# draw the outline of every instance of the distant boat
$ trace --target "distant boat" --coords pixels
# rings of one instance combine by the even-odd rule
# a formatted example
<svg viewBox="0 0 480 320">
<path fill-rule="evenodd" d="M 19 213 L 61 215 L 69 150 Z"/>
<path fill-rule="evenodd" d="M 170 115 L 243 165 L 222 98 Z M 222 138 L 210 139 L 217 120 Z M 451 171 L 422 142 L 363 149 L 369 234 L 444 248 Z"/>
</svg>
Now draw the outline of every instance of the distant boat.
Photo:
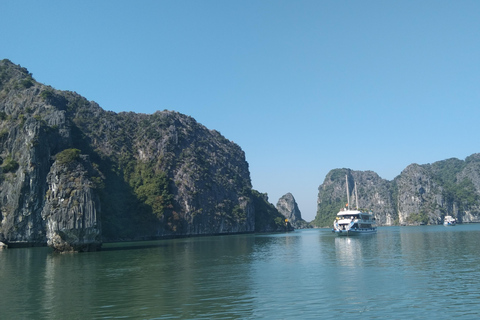
<svg viewBox="0 0 480 320">
<path fill-rule="evenodd" d="M 356 209 L 351 211 L 349 204 L 349 200 L 348 179 L 346 175 L 347 204 L 345 208 L 341 209 L 337 214 L 336 218 L 333 224 L 333 228 L 332 232 L 334 232 L 338 235 L 345 236 L 351 235 L 370 234 L 377 233 L 376 220 L 372 212 L 368 212 L 358 209 L 358 200 L 356 184 L 355 182 L 355 190 L 354 190 L 356 202 Z"/>
<path fill-rule="evenodd" d="M 445 216 L 444 221 L 444 226 L 455 226 L 457 222 L 455 218 L 451 216 Z"/>
</svg>

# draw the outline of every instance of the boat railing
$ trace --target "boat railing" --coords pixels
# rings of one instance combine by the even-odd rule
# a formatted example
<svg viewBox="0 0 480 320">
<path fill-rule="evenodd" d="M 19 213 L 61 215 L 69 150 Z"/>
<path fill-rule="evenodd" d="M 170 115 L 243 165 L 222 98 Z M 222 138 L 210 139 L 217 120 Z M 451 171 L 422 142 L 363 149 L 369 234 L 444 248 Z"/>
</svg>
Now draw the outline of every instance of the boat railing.
<svg viewBox="0 0 480 320">
<path fill-rule="evenodd" d="M 355 220 L 352 220 L 348 227 L 348 230 L 352 229 L 355 223 Z"/>
<path fill-rule="evenodd" d="M 367 231 L 371 230 L 373 231 L 377 229 L 376 227 L 372 227 L 370 228 L 353 228 L 350 230 L 361 231 Z"/>
</svg>

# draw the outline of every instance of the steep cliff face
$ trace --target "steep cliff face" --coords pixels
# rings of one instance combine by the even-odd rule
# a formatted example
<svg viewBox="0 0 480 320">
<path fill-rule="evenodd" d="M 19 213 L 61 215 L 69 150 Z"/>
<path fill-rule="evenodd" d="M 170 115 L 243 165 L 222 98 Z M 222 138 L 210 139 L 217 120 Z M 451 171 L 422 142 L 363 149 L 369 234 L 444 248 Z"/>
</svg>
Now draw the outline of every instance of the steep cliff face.
<svg viewBox="0 0 480 320">
<path fill-rule="evenodd" d="M 59 158 L 52 166 L 46 181 L 48 187 L 42 212 L 42 218 L 45 222 L 46 228 L 46 236 L 48 245 L 60 251 L 94 251 L 100 248 L 102 243 L 101 235 L 100 206 L 100 201 L 95 191 L 97 187 L 91 178 L 99 178 L 100 173 L 93 168 L 87 156 L 81 156 L 76 153 L 80 150 L 66 149 L 74 154 L 62 162 Z"/>
<path fill-rule="evenodd" d="M 104 196 L 107 203 L 124 203 L 120 206 L 104 208 L 103 212 L 114 221 L 105 227 L 105 238 L 114 239 L 120 234 L 124 237 L 145 238 L 144 234 L 153 236 L 194 235 L 224 233 L 251 232 L 255 229 L 254 216 L 255 212 L 251 198 L 251 186 L 248 165 L 243 151 L 236 145 L 226 139 L 217 132 L 208 130 L 193 119 L 175 112 L 165 111 L 149 115 L 140 115 L 129 113 L 119 114 L 117 120 L 112 114 L 110 121 L 98 124 L 82 121 L 82 132 L 96 132 L 90 137 L 101 156 L 109 161 L 100 161 L 102 170 L 107 173 L 106 190 L 115 191 Z M 141 222 L 147 230 L 138 234 L 122 235 L 126 217 Z M 103 114 L 97 121 L 105 121 Z M 137 209 L 131 206 L 137 202 Z"/>
<path fill-rule="evenodd" d="M 437 224 L 441 223 L 442 217 L 440 209 L 444 206 L 442 194 L 443 189 L 435 180 L 432 172 L 426 168 L 413 163 L 405 169 L 395 180 L 398 192 L 396 197 L 398 214 L 398 223 L 402 225 L 422 223 Z"/>
<path fill-rule="evenodd" d="M 294 228 L 298 229 L 307 227 L 308 223 L 302 219 L 301 214 L 295 199 L 291 193 L 288 193 L 284 195 L 277 201 L 276 208 L 291 224 Z"/>
<path fill-rule="evenodd" d="M 320 226 L 327 226 L 331 225 L 336 214 L 341 208 L 344 208 L 347 202 L 347 189 L 345 176 L 347 176 L 350 201 L 350 206 L 356 206 L 363 209 L 368 209 L 377 212 L 382 212 L 382 215 L 377 214 L 377 220 L 379 224 L 390 225 L 394 223 L 396 215 L 393 207 L 391 191 L 391 183 L 379 177 L 375 172 L 369 171 L 355 171 L 348 169 L 336 169 L 329 172 L 326 177 L 323 184 L 318 188 L 317 213 L 314 224 Z M 358 204 L 356 204 L 354 195 L 355 181 L 357 185 L 357 192 Z"/>
<path fill-rule="evenodd" d="M 317 215 L 314 223 L 318 226 L 330 226 L 336 213 L 344 204 L 346 197 L 345 174 L 348 175 L 350 192 L 356 181 L 358 191 L 359 207 L 372 210 L 375 214 L 379 225 L 400 225 L 441 224 L 445 215 L 451 215 L 455 217 L 461 222 L 480 222 L 480 154 L 474 154 L 464 161 L 454 158 L 423 165 L 413 164 L 404 169 L 392 182 L 380 178 L 377 174 L 370 171 L 364 172 L 347 169 L 336 169 L 329 172 L 324 182 L 319 188 Z"/>
<path fill-rule="evenodd" d="M 273 232 L 292 231 L 295 229 L 289 221 L 285 221 L 285 217 L 275 208 L 275 206 L 268 201 L 268 195 L 264 193 L 262 194 L 254 190 L 253 190 L 252 194 L 256 212 L 255 218 L 256 230 L 260 230 L 264 232 Z"/>
<path fill-rule="evenodd" d="M 1 61 L 0 66 L 0 156 L 1 160 L 0 189 L 0 237 L 12 243 L 37 242 L 44 242 L 46 234 L 45 223 L 41 216 L 45 199 L 44 198 L 47 188 L 45 183 L 47 175 L 53 162 L 52 156 L 70 143 L 68 126 L 65 122 L 65 112 L 44 104 L 39 97 L 41 87 L 35 83 L 26 69 L 16 67 L 9 62 Z"/>
<path fill-rule="evenodd" d="M 394 181 L 398 189 L 398 212 L 400 224 L 438 224 L 442 222 L 445 215 L 451 215 L 455 217 L 461 222 L 480 222 L 480 159 L 479 154 L 474 154 L 464 161 L 454 158 L 436 162 L 432 164 L 424 165 L 413 164 L 407 167 Z"/>
<path fill-rule="evenodd" d="M 0 155 L 1 159 L 0 200 L 0 240 L 8 244 L 23 243 L 46 243 L 60 250 L 92 250 L 98 248 L 102 240 L 150 239 L 165 236 L 195 235 L 263 231 L 255 226 L 255 208 L 248 166 L 241 148 L 215 131 L 207 129 L 192 118 L 173 111 L 156 112 L 152 115 L 108 112 L 74 92 L 59 91 L 35 81 L 29 71 L 3 59 L 0 63 Z M 66 162 L 58 161 L 73 150 L 80 150 L 74 159 Z M 271 221 L 276 217 L 268 214 Z"/>
<path fill-rule="evenodd" d="M 455 178 L 459 187 L 456 193 L 447 198 L 452 201 L 447 202 L 447 208 L 446 212 L 459 218 L 460 221 L 467 222 L 480 222 L 480 153 L 476 153 L 466 158 L 461 171 L 456 174 Z"/>
</svg>

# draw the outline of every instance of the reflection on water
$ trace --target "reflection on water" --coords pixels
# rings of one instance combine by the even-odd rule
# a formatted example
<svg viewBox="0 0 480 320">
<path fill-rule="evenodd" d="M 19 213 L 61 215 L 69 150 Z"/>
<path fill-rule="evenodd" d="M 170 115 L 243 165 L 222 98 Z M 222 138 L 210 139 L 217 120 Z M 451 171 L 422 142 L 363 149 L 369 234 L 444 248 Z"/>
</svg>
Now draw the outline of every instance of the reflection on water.
<svg viewBox="0 0 480 320">
<path fill-rule="evenodd" d="M 459 225 L 453 228 L 437 226 L 379 228 L 377 234 L 358 237 L 337 237 L 328 230 L 304 230 L 281 234 L 221 236 L 119 244 L 106 244 L 104 251 L 81 254 L 56 254 L 47 248 L 16 249 L 0 251 L 0 319 L 88 319 L 111 318 L 157 319 L 331 319 L 348 316 L 364 318 L 433 318 L 443 319 L 458 318 L 473 319 L 478 317 L 480 274 L 480 249 L 477 244 L 480 234 L 480 225 Z"/>
<path fill-rule="evenodd" d="M 369 238 L 377 236 L 375 233 L 371 235 L 364 235 L 357 237 L 339 237 L 335 238 L 335 247 L 336 259 L 337 263 L 341 266 L 356 267 L 362 266 L 365 261 L 364 256 L 372 253 L 368 251 L 368 244 Z"/>
</svg>

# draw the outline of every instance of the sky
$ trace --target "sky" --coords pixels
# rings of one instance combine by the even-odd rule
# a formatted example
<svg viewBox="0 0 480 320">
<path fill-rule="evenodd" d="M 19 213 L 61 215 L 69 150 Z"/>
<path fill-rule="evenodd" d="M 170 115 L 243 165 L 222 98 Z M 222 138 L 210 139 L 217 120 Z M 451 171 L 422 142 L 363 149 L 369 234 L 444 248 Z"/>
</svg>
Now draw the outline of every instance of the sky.
<svg viewBox="0 0 480 320">
<path fill-rule="evenodd" d="M 315 219 L 318 189 L 331 169 L 372 170 L 385 179 L 392 180 L 411 163 L 425 164 L 452 158 L 463 159 L 480 151 L 478 143 L 480 112 L 480 1 L 457 0 L 453 1 L 290 0 L 231 0 L 132 0 L 72 1 L 0 0 L 0 59 L 7 59 L 28 69 L 36 80 L 60 90 L 75 91 L 105 109 L 116 112 L 129 111 L 151 114 L 158 110 L 173 110 L 192 117 L 209 129 L 218 131 L 245 151 L 254 189 L 267 194 L 271 203 L 275 205 L 280 197 L 289 192 L 294 196 L 304 219 L 310 221 Z"/>
</svg>

